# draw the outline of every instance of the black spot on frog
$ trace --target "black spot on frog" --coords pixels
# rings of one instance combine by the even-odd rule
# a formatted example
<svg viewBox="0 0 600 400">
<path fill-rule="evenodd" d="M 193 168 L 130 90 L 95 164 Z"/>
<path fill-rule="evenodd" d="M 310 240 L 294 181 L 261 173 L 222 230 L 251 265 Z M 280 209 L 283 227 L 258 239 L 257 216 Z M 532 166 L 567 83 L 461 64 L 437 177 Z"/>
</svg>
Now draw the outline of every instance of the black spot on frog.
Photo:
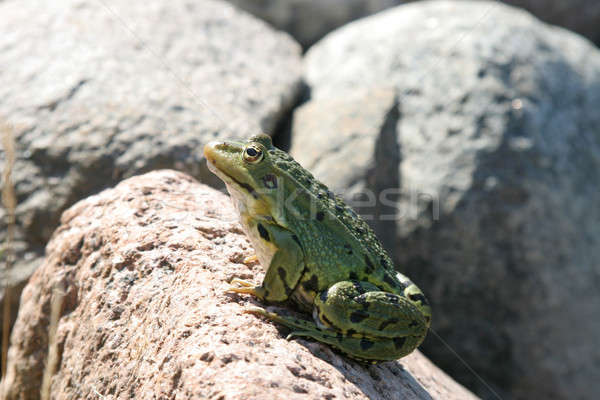
<svg viewBox="0 0 600 400">
<path fill-rule="evenodd" d="M 270 241 L 270 237 L 268 232 L 263 225 L 259 223 L 257 226 L 257 229 L 261 238 L 266 241 Z"/>
<path fill-rule="evenodd" d="M 275 175 L 271 174 L 266 174 L 268 175 L 263 176 L 262 180 L 265 187 L 270 189 L 274 189 L 278 187 L 277 177 Z"/>
</svg>

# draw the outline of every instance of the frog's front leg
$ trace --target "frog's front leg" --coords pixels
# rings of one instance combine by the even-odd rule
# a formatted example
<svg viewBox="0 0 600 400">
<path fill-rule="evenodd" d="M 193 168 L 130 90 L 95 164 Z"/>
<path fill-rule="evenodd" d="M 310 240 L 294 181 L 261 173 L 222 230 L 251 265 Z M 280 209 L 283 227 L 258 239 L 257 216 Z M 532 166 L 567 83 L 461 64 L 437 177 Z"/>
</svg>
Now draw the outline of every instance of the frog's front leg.
<svg viewBox="0 0 600 400">
<path fill-rule="evenodd" d="M 286 301 L 300 279 L 304 268 L 304 256 L 297 237 L 291 232 L 277 225 L 261 221 L 255 224 L 252 229 L 257 229 L 259 233 L 258 237 L 261 242 L 255 245 L 259 259 L 269 261 L 264 280 L 260 286 L 255 286 L 251 283 L 236 278 L 230 282 L 240 287 L 231 287 L 226 291 L 230 292 L 251 294 L 262 300 L 277 302 Z"/>
<path fill-rule="evenodd" d="M 426 306 L 410 300 L 402 295 L 385 292 L 368 282 L 344 281 L 335 284 L 315 298 L 313 315 L 320 328 L 292 331 L 292 335 L 309 337 L 336 347 L 353 358 L 374 362 L 398 359 L 412 352 L 423 340 L 427 332 L 429 311 Z"/>
</svg>

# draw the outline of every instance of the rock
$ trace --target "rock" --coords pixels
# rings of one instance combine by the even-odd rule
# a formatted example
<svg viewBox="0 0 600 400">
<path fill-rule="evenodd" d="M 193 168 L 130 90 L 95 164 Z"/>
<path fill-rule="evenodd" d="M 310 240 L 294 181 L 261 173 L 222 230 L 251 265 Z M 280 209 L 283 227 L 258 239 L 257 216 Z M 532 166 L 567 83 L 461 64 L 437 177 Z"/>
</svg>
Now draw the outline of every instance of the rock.
<svg viewBox="0 0 600 400">
<path fill-rule="evenodd" d="M 31 0 L 26 2 L 8 1 L 0 3 L 0 116 L 11 127 L 17 139 L 17 158 L 14 176 L 18 198 L 17 269 L 30 270 L 37 266 L 48 238 L 57 225 L 60 213 L 79 199 L 114 184 L 123 178 L 154 169 L 169 167 L 185 171 L 207 182 L 221 185 L 207 170 L 202 154 L 202 145 L 216 137 L 244 136 L 261 130 L 272 133 L 299 93 L 301 48 L 294 41 L 227 3 L 209 0 L 198 3 L 180 0 L 109 3 L 85 0 L 61 0 L 53 3 Z M 5 224 L 0 229 L 0 242 L 5 241 Z M 4 154 L 0 151 L 0 170 L 4 162 Z M 4 221 L 4 211 L 0 209 L 0 220 Z"/>
<path fill-rule="evenodd" d="M 600 45 L 600 2 L 595 0 L 503 0 L 505 3 L 524 8 L 546 22 L 561 26 L 580 34 Z"/>
<path fill-rule="evenodd" d="M 335 29 L 349 22 L 378 12 L 388 8 L 412 1 L 412 0 L 292 0 L 285 1 L 268 0 L 227 0 L 238 7 L 268 22 L 277 28 L 288 32 L 306 48 L 312 45 L 324 36 Z M 503 2 L 526 9 L 544 21 L 561 26 L 578 33 L 600 45 L 600 2 L 592 0 L 500 0 Z M 491 1 L 487 6 L 491 13 L 496 6 Z M 478 17 L 486 16 L 487 11 Z"/>
<path fill-rule="evenodd" d="M 245 306 L 257 303 L 249 297 L 223 293 L 230 279 L 238 276 L 258 282 L 264 277 L 260 264 L 244 265 L 241 261 L 252 252 L 228 197 L 176 171 L 158 171 L 128 179 L 117 186 L 81 201 L 66 211 L 48 246 L 45 262 L 34 274 L 23 293 L 21 311 L 13 331 L 7 374 L 1 388 L 7 399 L 37 399 L 48 348 L 49 313 L 54 289 L 62 290 L 62 308 L 57 322 L 55 346 L 59 362 L 52 377 L 51 398 L 127 398 L 230 399 L 269 398 L 471 399 L 475 397 L 444 374 L 417 351 L 400 361 L 366 367 L 336 354 L 327 346 L 304 340 L 285 341 L 286 332 L 267 321 L 242 312 Z"/>
<path fill-rule="evenodd" d="M 305 48 L 309 47 L 328 33 L 338 27 L 351 21 L 382 10 L 406 2 L 401 0 L 289 0 L 285 1 L 269 0 L 227 0 L 231 3 L 248 12 L 291 34 Z"/>
<path fill-rule="evenodd" d="M 499 4 L 465 1 L 413 2 L 345 26 L 311 48 L 306 55 L 306 78 L 312 98 L 294 117 L 294 135 L 304 137 L 308 126 L 333 132 L 353 144 L 364 134 L 366 142 L 342 159 L 331 154 L 331 146 L 344 147 L 335 136 L 327 147 L 323 138 L 295 139 L 303 147 L 290 149 L 295 154 L 309 154 L 319 177 L 332 186 L 339 179 L 345 182 L 352 155 L 364 153 L 372 160 L 372 144 L 382 116 L 389 111 L 389 102 L 374 102 L 361 94 L 384 87 L 395 88 L 399 114 L 395 130 L 400 156 L 395 254 L 398 267 L 416 282 L 433 302 L 433 328 L 488 383 L 483 383 L 440 342 L 430 335 L 423 348 L 435 362 L 484 397 L 495 398 L 488 386 L 506 398 L 586 399 L 599 397 L 600 321 L 600 190 L 600 51 L 573 33 L 547 26 L 525 12 Z M 335 111 L 342 116 L 355 116 L 360 122 L 332 124 L 330 115 L 304 111 L 328 104 L 341 104 Z M 369 163 L 359 163 L 353 174 L 367 180 L 375 173 Z M 375 127 L 366 127 L 371 119 Z"/>
</svg>

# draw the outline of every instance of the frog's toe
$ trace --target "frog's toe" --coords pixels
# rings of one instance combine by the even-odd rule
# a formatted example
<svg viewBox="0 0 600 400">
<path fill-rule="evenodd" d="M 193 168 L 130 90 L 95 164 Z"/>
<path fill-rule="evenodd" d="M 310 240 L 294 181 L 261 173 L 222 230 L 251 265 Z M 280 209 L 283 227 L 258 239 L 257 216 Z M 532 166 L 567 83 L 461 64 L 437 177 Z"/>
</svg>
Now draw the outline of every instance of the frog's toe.
<svg viewBox="0 0 600 400">
<path fill-rule="evenodd" d="M 308 336 L 306 331 L 292 331 L 286 336 L 286 340 L 290 341 L 296 337 L 303 337 Z"/>
<path fill-rule="evenodd" d="M 244 308 L 243 312 L 246 313 L 251 314 L 268 316 L 269 313 L 264 309 L 259 307 L 251 307 L 253 306 Z"/>
<path fill-rule="evenodd" d="M 242 287 L 230 286 L 226 288 L 225 287 L 224 292 L 227 293 L 249 294 L 255 295 L 255 291 L 253 287 Z"/>
<path fill-rule="evenodd" d="M 236 278 L 231 281 L 231 285 L 224 289 L 224 293 L 236 293 L 249 294 L 256 295 L 256 288 L 253 283 L 249 282 Z"/>
<path fill-rule="evenodd" d="M 290 340 L 294 338 L 295 337 L 307 337 L 317 339 L 320 337 L 317 332 L 305 330 L 305 331 L 300 330 L 298 331 L 293 331 L 288 334 L 286 338 L 286 340 Z"/>
<path fill-rule="evenodd" d="M 274 312 L 271 312 L 259 307 L 246 307 L 243 312 L 262 316 L 274 322 L 278 323 L 296 331 L 292 332 L 289 336 L 289 338 L 296 336 L 309 336 L 308 332 L 312 330 L 318 330 L 314 322 L 287 316 L 280 315 Z M 306 335 L 297 334 L 307 332 Z"/>
<path fill-rule="evenodd" d="M 244 258 L 243 263 L 246 264 L 252 264 L 258 262 L 258 258 L 256 254 L 252 255 L 251 255 Z"/>
<path fill-rule="evenodd" d="M 235 278 L 231 280 L 230 284 L 233 285 L 238 285 L 244 287 L 252 287 L 255 285 L 251 282 L 250 282 L 237 278 Z"/>
</svg>

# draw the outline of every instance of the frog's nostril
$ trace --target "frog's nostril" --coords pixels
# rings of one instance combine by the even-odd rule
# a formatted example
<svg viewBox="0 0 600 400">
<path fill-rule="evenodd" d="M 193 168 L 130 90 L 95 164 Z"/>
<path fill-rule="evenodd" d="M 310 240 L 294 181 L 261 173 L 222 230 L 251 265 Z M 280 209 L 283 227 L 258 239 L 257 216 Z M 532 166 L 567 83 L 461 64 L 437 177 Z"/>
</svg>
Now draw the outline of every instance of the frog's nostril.
<svg viewBox="0 0 600 400">
<path fill-rule="evenodd" d="M 232 153 L 237 153 L 242 152 L 243 148 L 240 144 L 224 141 L 211 141 L 204 146 L 204 154 L 207 158 L 218 159 Z"/>
<path fill-rule="evenodd" d="M 208 160 L 214 159 L 214 153 L 217 148 L 215 147 L 219 144 L 215 142 L 209 142 L 211 143 L 207 143 L 204 147 L 204 155 Z"/>
</svg>

